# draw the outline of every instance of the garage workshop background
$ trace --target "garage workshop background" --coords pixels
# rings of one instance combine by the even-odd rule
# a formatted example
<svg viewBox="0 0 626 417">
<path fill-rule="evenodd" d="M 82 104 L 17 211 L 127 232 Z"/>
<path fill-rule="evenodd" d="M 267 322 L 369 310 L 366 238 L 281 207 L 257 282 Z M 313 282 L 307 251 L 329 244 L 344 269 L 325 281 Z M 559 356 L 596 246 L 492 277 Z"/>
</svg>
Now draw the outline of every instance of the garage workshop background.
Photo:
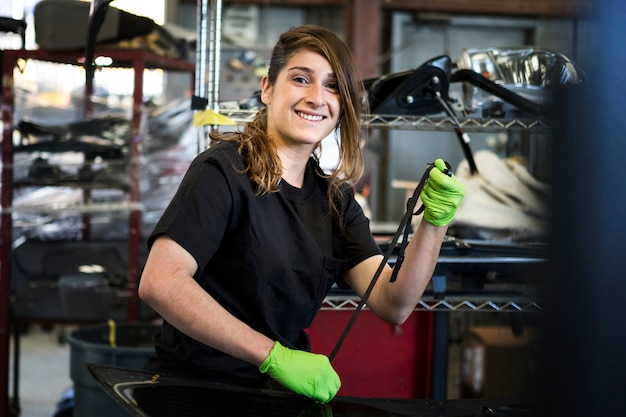
<svg viewBox="0 0 626 417">
<path fill-rule="evenodd" d="M 296 0 L 269 1 L 115 0 L 111 2 L 68 0 L 6 0 L 0 6 L 0 62 L 2 66 L 2 162 L 0 265 L 0 416 L 129 415 L 84 369 L 83 360 L 140 369 L 151 350 L 150 341 L 160 318 L 137 299 L 136 288 L 146 254 L 145 240 L 174 192 L 191 159 L 208 145 L 207 132 L 232 129 L 251 118 L 261 105 L 256 94 L 275 40 L 287 28 L 310 22 L 330 28 L 350 44 L 361 70 L 371 111 L 363 117 L 363 144 L 367 171 L 355 188 L 381 248 L 387 251 L 413 191 L 427 164 L 442 156 L 468 185 L 468 196 L 444 244 L 432 282 L 412 317 L 402 326 L 388 326 L 363 309 L 334 363 L 344 381 L 339 395 L 353 398 L 415 401 L 413 411 L 426 405 L 445 415 L 455 415 L 454 406 L 481 409 L 508 399 L 507 407 L 476 415 L 582 415 L 621 411 L 619 397 L 625 371 L 621 292 L 624 278 L 621 177 L 624 158 L 624 121 L 619 113 L 624 86 L 623 7 L 619 1 L 547 0 L 506 1 Z M 333 288 L 309 332 L 314 351 L 330 354 L 354 312 L 359 300 L 349 292 Z M 89 43 L 91 7 L 110 3 L 103 23 Z M 334 168 L 335 148 L 329 139 L 320 158 L 325 169 Z M 445 104 L 433 99 L 432 87 L 442 92 Z M 118 347 L 110 344 L 110 334 L 118 335 Z"/>
</svg>

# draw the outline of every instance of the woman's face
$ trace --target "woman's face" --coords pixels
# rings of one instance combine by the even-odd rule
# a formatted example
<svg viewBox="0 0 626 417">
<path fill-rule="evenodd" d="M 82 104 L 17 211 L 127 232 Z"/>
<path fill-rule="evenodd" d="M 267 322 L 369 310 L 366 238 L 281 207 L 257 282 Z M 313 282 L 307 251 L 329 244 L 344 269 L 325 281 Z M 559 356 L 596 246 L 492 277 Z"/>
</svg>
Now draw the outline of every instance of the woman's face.
<svg viewBox="0 0 626 417">
<path fill-rule="evenodd" d="M 327 60 L 319 54 L 308 50 L 300 50 L 293 55 L 279 74 L 274 85 L 270 86 L 266 75 L 262 80 L 262 101 L 267 106 L 268 128 L 268 134 L 276 141 L 278 146 L 282 144 L 287 146 L 302 145 L 312 148 L 334 130 L 337 126 L 340 112 L 341 104 L 336 75 Z"/>
</svg>

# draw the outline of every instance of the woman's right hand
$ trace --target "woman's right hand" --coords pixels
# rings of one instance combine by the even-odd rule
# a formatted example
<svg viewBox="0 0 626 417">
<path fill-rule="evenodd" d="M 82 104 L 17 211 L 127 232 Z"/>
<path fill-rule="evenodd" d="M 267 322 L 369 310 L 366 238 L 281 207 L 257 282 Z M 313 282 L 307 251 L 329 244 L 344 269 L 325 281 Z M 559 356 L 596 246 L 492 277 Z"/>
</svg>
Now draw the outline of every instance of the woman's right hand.
<svg viewBox="0 0 626 417">
<path fill-rule="evenodd" d="M 297 393 L 314 399 L 322 403 L 327 403 L 335 396 L 341 385 L 339 377 L 326 356 L 299 350 L 294 350 L 283 346 L 278 342 L 276 342 L 267 358 L 259 368 L 260 371 L 267 374 L 282 385 Z"/>
</svg>

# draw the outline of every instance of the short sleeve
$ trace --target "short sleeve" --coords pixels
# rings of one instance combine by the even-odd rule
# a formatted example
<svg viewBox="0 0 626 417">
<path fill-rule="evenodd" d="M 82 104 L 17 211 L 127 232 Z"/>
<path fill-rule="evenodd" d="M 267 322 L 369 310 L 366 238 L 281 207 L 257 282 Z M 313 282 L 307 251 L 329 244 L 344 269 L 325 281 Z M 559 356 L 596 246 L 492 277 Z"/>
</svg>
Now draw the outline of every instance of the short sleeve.
<svg viewBox="0 0 626 417">
<path fill-rule="evenodd" d="M 345 229 L 342 234 L 342 250 L 345 252 L 343 257 L 347 262 L 348 268 L 351 268 L 369 257 L 376 255 L 381 254 L 380 248 L 374 239 L 371 233 L 369 220 L 365 215 L 361 207 L 354 197 L 354 192 L 351 187 L 350 190 L 344 193 L 343 210 Z"/>
<path fill-rule="evenodd" d="M 206 153 L 201 154 L 192 162 L 179 187 L 148 240 L 149 247 L 159 235 L 166 235 L 178 243 L 194 257 L 200 268 L 204 267 L 210 260 L 217 250 L 227 228 L 233 205 L 230 177 L 234 176 L 227 169 L 233 170 L 229 164 L 220 163 Z"/>
</svg>

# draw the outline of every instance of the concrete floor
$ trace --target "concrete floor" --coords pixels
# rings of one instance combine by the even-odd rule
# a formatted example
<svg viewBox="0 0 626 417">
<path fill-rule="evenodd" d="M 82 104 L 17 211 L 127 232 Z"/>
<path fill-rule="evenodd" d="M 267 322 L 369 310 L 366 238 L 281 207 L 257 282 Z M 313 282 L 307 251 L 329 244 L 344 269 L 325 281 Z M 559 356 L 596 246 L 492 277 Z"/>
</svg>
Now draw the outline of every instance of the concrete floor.
<svg viewBox="0 0 626 417">
<path fill-rule="evenodd" d="M 18 393 L 20 417 L 51 417 L 55 415 L 58 403 L 67 389 L 72 387 L 72 382 L 69 373 L 70 356 L 69 345 L 63 342 L 63 328 L 56 328 L 49 330 L 43 330 L 39 325 L 32 325 L 26 333 L 21 336 L 20 343 L 19 389 Z M 13 379 L 13 368 L 14 354 L 11 358 L 10 389 L 10 398 L 14 398 Z M 13 349 L 13 340 L 10 347 Z"/>
</svg>

